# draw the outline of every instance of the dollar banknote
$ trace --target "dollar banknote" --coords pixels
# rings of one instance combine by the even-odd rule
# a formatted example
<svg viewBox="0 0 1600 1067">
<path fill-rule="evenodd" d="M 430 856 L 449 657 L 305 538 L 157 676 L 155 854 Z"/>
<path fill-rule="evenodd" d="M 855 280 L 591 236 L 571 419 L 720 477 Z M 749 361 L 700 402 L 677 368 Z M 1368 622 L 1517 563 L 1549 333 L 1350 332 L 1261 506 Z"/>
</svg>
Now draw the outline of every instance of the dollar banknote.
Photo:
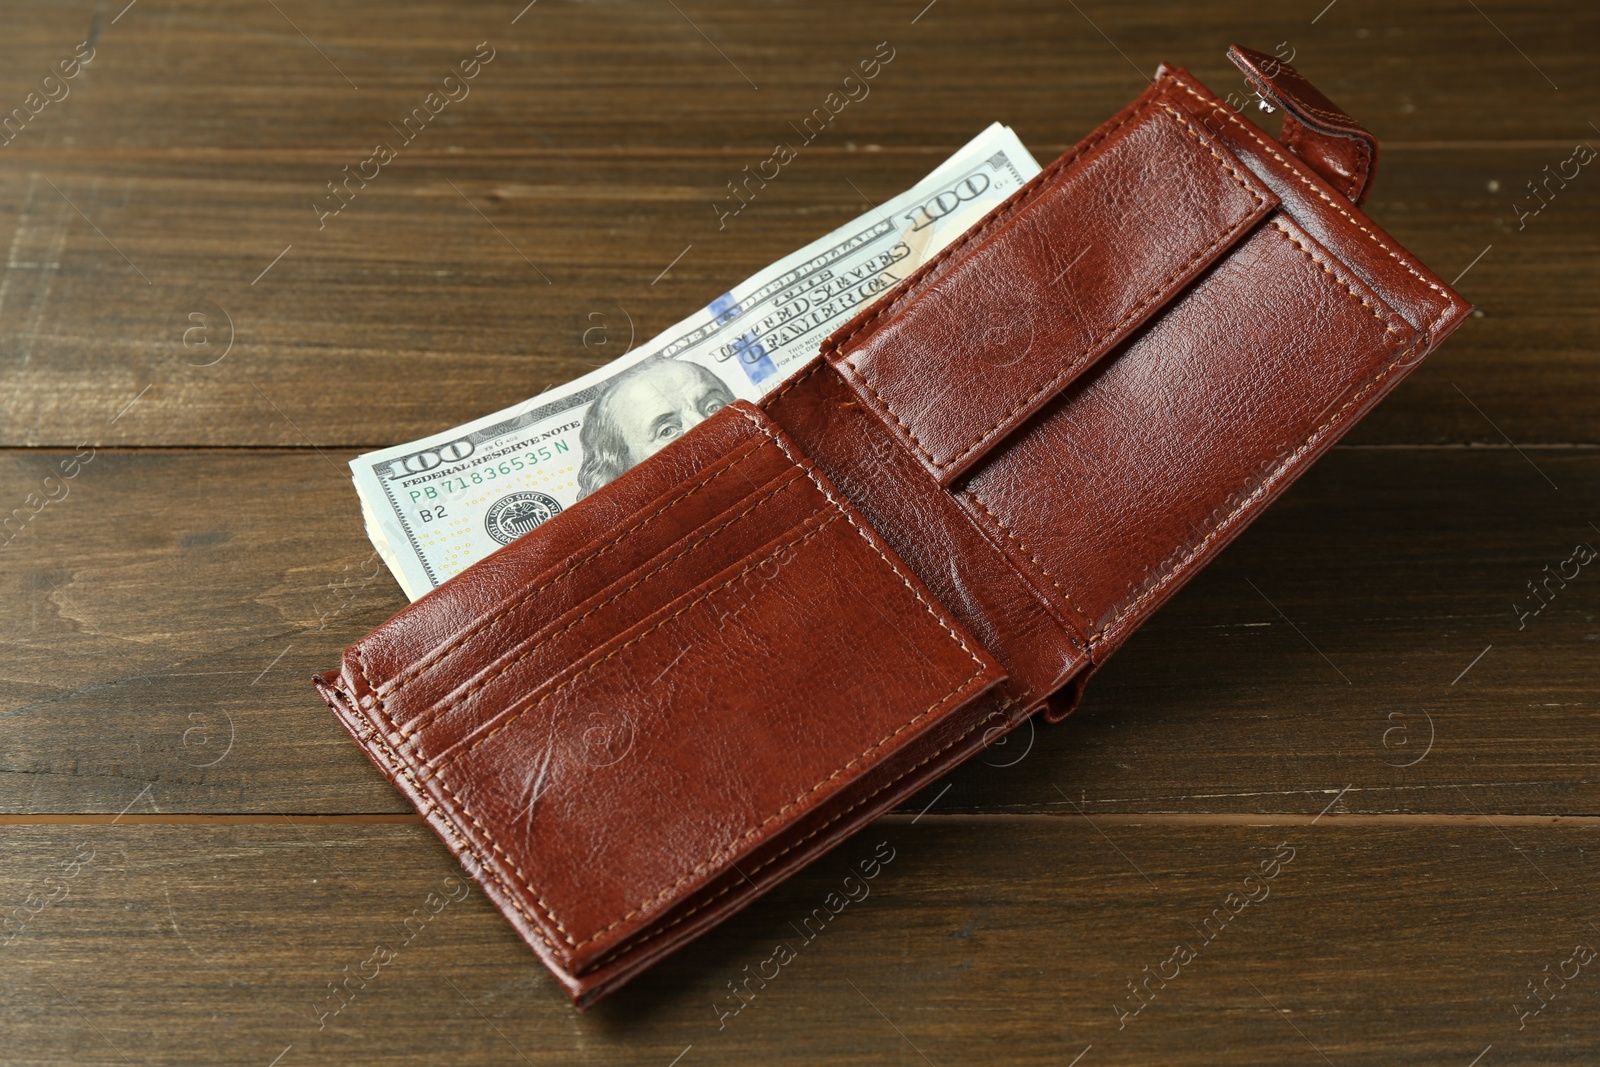
<svg viewBox="0 0 1600 1067">
<path fill-rule="evenodd" d="M 567 508 L 736 399 L 758 400 L 814 357 L 827 335 L 934 255 L 1037 173 L 1040 167 L 1009 128 L 996 122 L 913 187 L 747 279 L 684 320 L 598 369 L 504 410 L 420 440 L 364 454 L 350 464 L 369 537 L 405 592 L 413 600 Z"/>
</svg>

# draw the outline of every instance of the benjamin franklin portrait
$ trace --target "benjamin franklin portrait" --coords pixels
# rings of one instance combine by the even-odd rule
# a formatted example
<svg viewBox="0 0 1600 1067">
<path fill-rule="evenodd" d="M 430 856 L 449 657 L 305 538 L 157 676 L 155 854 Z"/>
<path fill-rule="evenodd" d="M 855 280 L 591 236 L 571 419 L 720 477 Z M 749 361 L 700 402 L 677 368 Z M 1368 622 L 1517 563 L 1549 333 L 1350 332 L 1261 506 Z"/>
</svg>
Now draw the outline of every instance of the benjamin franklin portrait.
<svg viewBox="0 0 1600 1067">
<path fill-rule="evenodd" d="M 588 410 L 579 436 L 583 455 L 578 477 L 580 500 L 681 436 L 696 425 L 736 399 L 730 390 L 711 372 L 695 364 L 654 355 L 609 380 Z"/>
</svg>

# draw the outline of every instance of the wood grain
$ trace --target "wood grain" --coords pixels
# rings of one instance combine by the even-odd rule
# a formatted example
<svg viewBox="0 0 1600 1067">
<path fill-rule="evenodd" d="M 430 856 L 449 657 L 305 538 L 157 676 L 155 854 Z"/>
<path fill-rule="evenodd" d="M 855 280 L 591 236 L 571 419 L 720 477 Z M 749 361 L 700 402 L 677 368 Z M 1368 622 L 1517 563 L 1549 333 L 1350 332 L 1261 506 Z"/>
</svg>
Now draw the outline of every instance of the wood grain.
<svg viewBox="0 0 1600 1067">
<path fill-rule="evenodd" d="M 1310 810 L 1293 826 L 1088 824 L 1082 818 L 904 817 L 883 821 L 584 1016 L 574 1014 L 545 972 L 424 827 L 5 827 L 0 897 L 7 910 L 55 895 L 1 951 L 0 1006 L 7 1018 L 8 1064 L 239 1063 L 521 1063 L 670 1064 L 854 1062 L 1070 1064 L 1238 1064 L 1467 1063 L 1492 1044 L 1494 1064 L 1589 1063 L 1600 1034 L 1591 964 L 1520 1030 L 1513 1005 L 1538 1006 L 1526 987 L 1598 939 L 1582 888 L 1594 877 L 1587 830 L 1439 824 L 1358 828 Z M 1168 975 L 1140 1012 L 1127 983 L 1145 980 L 1145 968 Z M 843 879 L 874 854 L 889 858 L 870 882 Z M 341 1005 L 327 987 L 349 974 L 354 996 Z M 1180 968 L 1166 963 L 1181 944 L 1195 955 Z"/>
<path fill-rule="evenodd" d="M 1338 448 L 1109 662 L 1074 720 L 1025 732 L 957 775 L 943 807 L 971 811 L 1090 811 L 1271 812 L 1336 778 L 1346 811 L 1592 813 L 1600 802 L 1594 718 L 1600 581 L 1586 569 L 1536 615 L 1518 617 L 1540 603 L 1528 592 L 1580 542 L 1600 543 L 1592 502 L 1600 489 L 1600 451 Z M 0 717 L 0 811 L 119 812 L 148 784 L 160 812 L 407 811 L 312 694 L 307 677 L 405 602 L 370 553 L 340 454 L 256 451 L 103 451 L 0 554 L 5 715 Z M 36 488 L 56 452 L 0 456 L 0 492 L 13 501 Z"/>
</svg>

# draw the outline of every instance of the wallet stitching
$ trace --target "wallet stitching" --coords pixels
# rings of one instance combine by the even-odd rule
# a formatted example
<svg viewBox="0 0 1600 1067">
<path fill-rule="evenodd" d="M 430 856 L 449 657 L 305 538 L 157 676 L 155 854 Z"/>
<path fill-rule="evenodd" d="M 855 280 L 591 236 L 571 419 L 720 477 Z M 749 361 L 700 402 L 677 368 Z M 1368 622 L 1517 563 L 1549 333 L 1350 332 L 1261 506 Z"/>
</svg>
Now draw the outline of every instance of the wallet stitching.
<svg viewBox="0 0 1600 1067">
<path fill-rule="evenodd" d="M 395 772 L 405 778 L 416 790 L 424 805 L 423 816 L 435 812 L 443 814 L 442 808 L 421 784 L 401 759 L 397 750 L 386 741 L 378 727 L 356 701 L 351 701 L 352 708 L 366 726 L 366 736 L 360 739 L 369 742 L 378 747 L 379 753 Z M 456 837 L 463 847 L 476 860 L 480 859 L 461 835 L 457 832 Z"/>
<path fill-rule="evenodd" d="M 1135 599 L 1117 611 L 1099 631 L 1100 635 L 1090 643 L 1097 643 L 1103 635 L 1140 604 L 1166 585 L 1233 520 L 1256 501 L 1267 489 L 1270 483 L 1313 447 L 1326 430 L 1342 419 L 1345 414 L 1368 395 L 1385 379 L 1403 364 L 1415 349 L 1414 343 L 1398 356 L 1350 397 L 1337 411 L 1311 432 L 1299 447 L 1275 467 L 1271 473 L 1228 515 L 1222 519 L 1178 561 L 1160 575 L 1154 583 Z M 1317 258 L 1279 226 L 1273 225 L 1292 243 L 1311 259 Z M 1395 332 L 1391 326 L 1388 332 Z"/>
<path fill-rule="evenodd" d="M 1434 282 L 1428 280 L 1375 233 L 1355 219 L 1351 214 L 1321 191 L 1295 166 L 1274 149 L 1236 115 L 1224 106 L 1205 97 L 1187 84 L 1176 82 L 1179 86 L 1210 109 L 1221 113 L 1269 154 L 1280 162 L 1304 185 L 1366 235 L 1409 273 L 1445 299 L 1445 307 L 1427 329 L 1430 338 L 1453 309 L 1455 302 L 1450 293 Z"/>
<path fill-rule="evenodd" d="M 1308 79 L 1289 64 L 1279 64 L 1286 76 L 1281 82 L 1276 76 L 1268 76 L 1258 63 L 1249 57 L 1244 57 L 1251 69 L 1247 74 L 1250 80 L 1269 90 L 1277 100 L 1279 106 L 1290 112 L 1302 111 L 1322 119 L 1327 124 L 1335 128 L 1333 132 L 1341 136 L 1370 135 L 1354 118 L 1329 101 L 1335 110 L 1329 110 L 1306 100 L 1301 91 L 1293 88 L 1294 83 L 1303 86 L 1305 91 L 1315 92 L 1323 96 Z"/>
<path fill-rule="evenodd" d="M 1035 565 L 1042 576 L 1049 580 L 1066 602 L 1083 622 L 1085 639 L 1092 643 L 1099 634 L 1093 628 L 1093 620 L 1084 612 L 1033 551 L 1027 547 L 1003 520 L 979 497 L 975 491 L 969 488 L 967 494 L 996 524 Z"/>
<path fill-rule="evenodd" d="M 455 813 L 447 810 L 427 791 L 412 773 L 397 751 L 384 738 L 357 700 L 351 700 L 351 707 L 367 726 L 369 739 L 378 747 L 378 753 L 397 775 L 404 778 L 412 787 L 425 806 L 423 814 L 436 813 L 450 827 L 452 840 L 445 843 L 471 857 L 478 869 L 489 877 L 505 894 L 507 901 L 554 953 L 555 947 L 534 919 L 517 902 L 513 888 L 507 885 L 471 844 L 452 817 Z M 358 654 L 358 664 L 364 680 L 371 684 Z"/>
<path fill-rule="evenodd" d="M 820 357 L 815 359 L 809 369 L 802 374 L 794 378 L 775 392 L 761 401 L 763 409 L 773 404 L 793 389 L 816 374 L 824 366 L 824 361 Z"/>
<path fill-rule="evenodd" d="M 770 501 L 799 480 L 800 472 L 796 471 L 789 474 L 772 490 L 701 536 L 652 570 L 567 623 L 518 655 L 488 677 L 475 684 L 450 704 L 436 711 L 428 721 L 418 724 L 416 730 L 459 707 L 468 699 L 499 678 L 518 664 L 567 633 L 587 619 L 671 566 L 739 520 Z M 576 675 L 560 687 L 548 693 L 537 702 L 465 750 L 441 764 L 440 769 L 464 755 L 549 697 L 580 675 Z M 805 518 L 813 517 L 818 512 L 812 511 Z M 593 556 L 579 562 L 588 562 Z"/>
<path fill-rule="evenodd" d="M 964 639 L 955 630 L 923 596 L 911 582 L 909 578 L 856 521 L 841 501 L 816 475 L 813 464 L 809 461 L 801 462 L 780 438 L 749 413 L 739 412 L 759 430 L 767 434 L 790 461 L 803 471 L 817 489 L 838 511 L 900 580 L 905 587 L 956 644 L 978 664 L 980 673 L 984 666 L 982 661 L 967 645 Z"/>
<path fill-rule="evenodd" d="M 594 941 L 677 890 L 683 884 L 715 864 L 805 800 L 971 686 L 989 667 L 933 608 L 898 567 L 868 535 L 843 506 L 842 502 L 823 485 L 808 463 L 801 462 L 773 432 L 748 412 L 739 413 L 773 441 L 834 507 L 836 514 L 809 532 L 779 547 L 758 563 L 753 563 L 721 585 L 709 590 L 583 670 L 434 770 L 434 778 L 495 851 L 506 857 L 528 891 L 574 950 Z M 622 651 L 783 551 L 813 538 L 841 517 L 846 519 L 931 616 L 976 664 L 975 672 L 934 703 L 787 804 L 660 893 L 582 941 L 575 941 L 532 887 L 531 882 L 442 777 L 442 771 L 568 685 Z"/>
<path fill-rule="evenodd" d="M 1011 699 L 940 749 L 931 754 L 796 841 L 762 862 L 748 873 L 738 871 L 746 880 L 812 839 L 857 809 L 971 736 L 981 728 L 998 719 L 1003 719 L 1007 710 L 1031 695 L 1031 691 L 1016 699 Z M 589 969 L 596 969 L 625 953 L 642 941 L 656 938 L 710 905 L 735 888 L 746 883 L 734 881 L 671 921 L 659 927 L 643 931 L 621 943 L 609 953 L 594 962 Z"/>
<path fill-rule="evenodd" d="M 708 468 L 702 475 L 715 471 L 657 509 L 617 536 L 592 555 L 570 565 L 543 585 L 524 593 L 521 598 L 492 617 L 482 621 L 444 647 L 422 660 L 390 683 L 385 696 L 390 696 L 493 623 L 522 607 L 538 594 L 573 574 L 583 566 L 614 548 L 655 519 L 753 456 L 771 441 L 760 441 L 741 454 L 737 453 L 724 458 L 720 469 Z M 398 728 L 402 737 L 409 739 L 410 733 Z M 427 723 L 420 723 L 410 729 L 414 732 Z M 380 692 L 375 686 L 374 693 Z"/>
<path fill-rule="evenodd" d="M 1347 176 L 1336 173 L 1326 173 L 1313 165 L 1319 174 L 1353 203 L 1360 187 L 1370 178 L 1372 163 L 1370 146 L 1364 141 L 1349 135 L 1331 133 L 1313 125 L 1301 121 L 1292 114 L 1286 116 L 1283 131 L 1279 138 L 1280 143 L 1311 165 L 1302 149 L 1309 133 L 1314 133 L 1323 138 L 1335 138 L 1354 141 L 1361 150 L 1362 156 L 1358 163 L 1361 172 Z"/>
<path fill-rule="evenodd" d="M 1353 117 L 1347 114 L 1337 114 L 1307 101 L 1296 93 L 1289 91 L 1280 93 L 1283 98 L 1293 101 L 1293 106 L 1288 110 L 1304 112 L 1322 120 L 1324 124 L 1335 128 L 1327 132 L 1335 135 L 1349 137 L 1360 137 L 1350 127 L 1355 126 L 1359 128 Z"/>
<path fill-rule="evenodd" d="M 1400 333 L 1393 319 L 1385 317 L 1380 310 L 1367 301 L 1349 282 L 1343 279 L 1329 266 L 1327 262 L 1316 255 L 1313 250 L 1303 244 L 1280 222 L 1275 221 L 1270 226 L 1279 232 L 1308 258 L 1386 326 L 1386 333 Z"/>
<path fill-rule="evenodd" d="M 1279 106 L 1292 113 L 1302 112 L 1322 120 L 1323 124 L 1335 128 L 1329 131 L 1319 131 L 1347 137 L 1359 136 L 1355 131 L 1367 132 L 1347 113 L 1336 113 L 1311 103 L 1294 90 L 1268 77 L 1257 69 L 1251 80 L 1260 82 L 1260 86 L 1267 88 L 1276 99 Z M 1298 79 L 1309 88 L 1315 88 L 1295 71 Z"/>
<path fill-rule="evenodd" d="M 1169 286 L 1257 220 L 1253 210 L 1244 215 L 1188 261 L 1159 283 L 1117 322 L 1087 344 L 1083 350 L 1066 362 L 1057 373 L 1030 393 L 960 452 L 944 460 L 935 457 L 872 384 L 868 372 L 850 364 L 884 412 L 892 417 L 916 449 L 937 469 L 943 470 L 958 463 L 985 444 L 1004 429 L 1011 419 L 1041 396 L 1056 388 L 1063 380 L 1080 371 L 1084 360 L 1097 347 L 1144 314 L 1149 307 L 1168 293 Z M 1267 201 L 1212 145 L 1206 143 L 1191 123 L 1167 103 L 1156 103 L 1157 107 L 1173 116 L 1190 136 L 1216 159 L 1232 178 L 1254 201 L 1258 208 Z"/>
<path fill-rule="evenodd" d="M 393 728 L 393 722 L 383 707 L 382 699 L 374 690 L 370 708 L 364 707 L 359 699 L 351 699 L 352 707 L 367 725 L 369 739 L 380 747 L 380 752 L 412 785 L 423 799 L 426 807 L 424 815 L 431 811 L 442 811 L 439 805 L 427 790 L 423 789 L 420 781 L 401 758 L 400 753 L 388 740 L 368 712 L 375 712 L 389 728 Z M 363 651 L 359 647 L 356 651 L 357 668 L 370 691 L 372 686 Z M 463 846 L 481 865 L 482 861 L 458 833 Z"/>
<path fill-rule="evenodd" d="M 891 559 L 854 518 L 844 504 L 816 475 L 813 462 L 803 461 L 794 454 L 780 438 L 748 412 L 739 413 L 771 439 L 790 461 L 803 471 L 822 495 L 832 504 L 900 580 L 905 587 L 956 644 L 978 664 L 980 672 L 984 669 L 983 661 L 967 645 L 964 639 L 955 630 L 921 594 L 895 561 Z"/>
</svg>

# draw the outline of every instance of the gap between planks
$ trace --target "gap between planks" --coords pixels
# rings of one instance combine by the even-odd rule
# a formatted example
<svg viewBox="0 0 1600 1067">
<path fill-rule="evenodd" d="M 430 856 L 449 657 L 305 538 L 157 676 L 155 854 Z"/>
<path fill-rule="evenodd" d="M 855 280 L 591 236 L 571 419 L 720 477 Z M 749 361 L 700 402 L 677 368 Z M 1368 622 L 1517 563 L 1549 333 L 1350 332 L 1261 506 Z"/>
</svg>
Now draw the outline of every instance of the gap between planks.
<svg viewBox="0 0 1600 1067">
<path fill-rule="evenodd" d="M 897 825 L 924 818 L 951 823 L 1015 822 L 1044 819 L 1112 826 L 1308 826 L 1321 823 L 1348 828 L 1371 826 L 1423 827 L 1428 826 L 1556 827 L 1582 830 L 1600 828 L 1600 815 L 1401 813 L 1306 814 L 1300 813 L 1166 813 L 1156 814 L 1045 812 L 1013 813 L 929 813 L 922 815 L 897 813 L 880 816 L 880 821 Z M 417 814 L 131 814 L 92 813 L 88 814 L 0 814 L 0 826 L 171 825 L 278 825 L 286 821 L 296 825 L 356 825 L 377 824 L 424 825 L 424 820 Z"/>
<path fill-rule="evenodd" d="M 385 442 L 349 443 L 325 442 L 315 445 L 291 444 L 226 444 L 204 443 L 174 444 L 130 444 L 97 446 L 97 455 L 126 455 L 184 453 L 251 454 L 255 453 L 295 455 L 329 449 L 363 453 L 391 447 L 404 442 Z M 1571 452 L 1591 452 L 1600 450 L 1600 442 L 1520 442 L 1514 445 L 1497 442 L 1462 441 L 1458 442 L 1338 442 L 1331 451 L 1464 451 L 1488 453 L 1537 450 Z M 68 443 L 55 444 L 0 444 L 0 456 L 70 452 L 75 446 Z"/>
<path fill-rule="evenodd" d="M 112 158 L 187 159 L 345 161 L 350 155 L 344 148 L 246 148 L 224 147 L 115 148 L 70 148 L 43 146 L 8 153 L 6 159 L 22 160 L 33 159 Z M 490 147 L 468 146 L 408 150 L 409 159 L 527 158 L 580 156 L 630 158 L 648 156 L 743 155 L 760 146 L 753 142 L 716 145 L 565 146 Z M 1568 149 L 1572 142 L 1561 138 L 1507 139 L 1385 140 L 1383 151 L 1439 151 L 1505 149 L 1509 150 Z M 864 142 L 847 145 L 808 145 L 808 155 L 848 155 L 888 153 L 949 155 L 953 144 L 889 144 Z M 1074 147 L 1074 142 L 1050 141 L 1031 146 L 1030 150 L 1061 154 Z"/>
</svg>

